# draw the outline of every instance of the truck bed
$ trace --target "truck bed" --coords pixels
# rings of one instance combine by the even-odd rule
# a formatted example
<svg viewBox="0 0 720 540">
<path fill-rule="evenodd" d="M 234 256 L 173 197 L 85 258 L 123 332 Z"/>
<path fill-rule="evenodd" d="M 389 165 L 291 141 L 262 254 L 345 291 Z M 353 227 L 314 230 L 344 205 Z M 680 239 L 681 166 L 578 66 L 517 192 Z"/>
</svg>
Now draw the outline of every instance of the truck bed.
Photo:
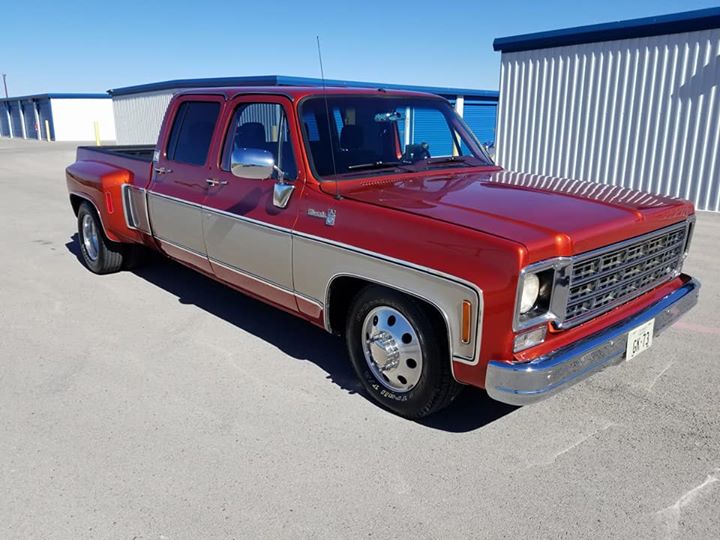
<svg viewBox="0 0 720 540">
<path fill-rule="evenodd" d="M 112 155 L 124 157 L 141 161 L 151 162 L 152 160 L 155 147 L 154 145 L 124 145 L 122 146 L 110 145 L 104 146 L 79 146 L 77 151 L 86 150 L 95 153 L 104 153 Z"/>
<path fill-rule="evenodd" d="M 76 165 L 83 169 L 82 163 L 94 164 L 102 164 L 110 167 L 114 170 L 124 170 L 130 172 L 130 177 L 126 182 L 140 188 L 146 188 L 149 183 L 151 176 L 152 161 L 155 145 L 142 145 L 112 146 L 78 146 L 77 151 L 77 160 Z M 110 171 L 105 169 L 105 173 Z"/>
</svg>

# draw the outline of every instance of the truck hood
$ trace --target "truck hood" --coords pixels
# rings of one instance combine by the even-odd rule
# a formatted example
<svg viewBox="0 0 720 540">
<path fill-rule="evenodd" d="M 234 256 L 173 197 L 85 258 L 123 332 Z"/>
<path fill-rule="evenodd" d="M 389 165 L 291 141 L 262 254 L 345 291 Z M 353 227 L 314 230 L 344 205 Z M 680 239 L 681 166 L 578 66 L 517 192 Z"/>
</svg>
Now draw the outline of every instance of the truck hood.
<svg viewBox="0 0 720 540">
<path fill-rule="evenodd" d="M 341 190 L 344 196 L 351 199 L 415 214 L 502 237 L 522 244 L 529 250 L 529 262 L 555 256 L 565 256 L 584 252 L 642 234 L 686 219 L 693 211 L 693 205 L 686 201 L 602 184 L 499 170 L 485 172 L 461 173 L 368 179 Z"/>
</svg>

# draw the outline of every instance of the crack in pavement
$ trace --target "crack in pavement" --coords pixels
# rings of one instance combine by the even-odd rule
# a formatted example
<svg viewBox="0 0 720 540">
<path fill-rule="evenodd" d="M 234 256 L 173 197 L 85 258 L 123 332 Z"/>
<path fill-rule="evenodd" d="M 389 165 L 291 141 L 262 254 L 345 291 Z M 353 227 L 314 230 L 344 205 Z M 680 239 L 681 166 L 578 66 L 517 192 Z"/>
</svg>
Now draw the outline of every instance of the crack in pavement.
<svg viewBox="0 0 720 540">
<path fill-rule="evenodd" d="M 682 509 L 692 503 L 705 491 L 711 486 L 720 481 L 719 472 L 720 474 L 720 468 L 717 468 L 700 484 L 689 490 L 682 495 L 671 505 L 655 513 L 656 518 L 664 525 L 667 538 L 673 538 L 677 537 L 679 530 L 679 525 Z"/>
</svg>

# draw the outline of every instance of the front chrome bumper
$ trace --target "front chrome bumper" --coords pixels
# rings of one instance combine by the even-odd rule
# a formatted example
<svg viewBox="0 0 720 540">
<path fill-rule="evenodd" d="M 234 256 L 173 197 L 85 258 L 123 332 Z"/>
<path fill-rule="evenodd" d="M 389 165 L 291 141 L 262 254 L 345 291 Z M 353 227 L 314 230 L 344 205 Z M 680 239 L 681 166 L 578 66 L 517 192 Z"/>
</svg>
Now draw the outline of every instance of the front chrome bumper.
<svg viewBox="0 0 720 540">
<path fill-rule="evenodd" d="M 654 332 L 655 336 L 674 323 L 697 303 L 700 286 L 700 282 L 692 278 L 687 283 L 642 311 L 596 334 L 552 352 L 530 362 L 513 364 L 499 361 L 491 361 L 488 366 L 486 378 L 486 390 L 493 399 L 515 405 L 526 405 L 548 397 L 584 379 L 608 366 L 621 362 L 625 356 L 628 332 L 655 317 Z"/>
</svg>

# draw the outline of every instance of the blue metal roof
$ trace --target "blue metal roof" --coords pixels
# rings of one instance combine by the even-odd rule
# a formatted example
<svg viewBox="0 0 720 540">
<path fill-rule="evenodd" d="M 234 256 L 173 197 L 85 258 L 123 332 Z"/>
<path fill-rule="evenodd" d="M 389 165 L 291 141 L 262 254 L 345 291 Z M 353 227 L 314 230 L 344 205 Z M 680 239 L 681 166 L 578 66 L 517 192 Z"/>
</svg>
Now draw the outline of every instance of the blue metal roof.
<svg viewBox="0 0 720 540">
<path fill-rule="evenodd" d="M 11 101 L 36 100 L 43 99 L 108 99 L 111 97 L 107 94 L 93 93 L 47 93 L 43 94 L 38 94 L 4 98 L 0 98 L 0 102 Z"/>
<path fill-rule="evenodd" d="M 493 47 L 495 51 L 514 52 L 587 43 L 644 37 L 659 35 L 703 30 L 715 28 L 720 28 L 720 7 L 693 11 L 593 25 L 507 37 L 498 38 L 494 40 Z"/>
<path fill-rule="evenodd" d="M 119 96 L 182 88 L 190 88 L 236 86 L 318 86 L 322 85 L 322 80 L 318 78 L 310 78 L 274 75 L 262 76 L 230 77 L 194 79 L 180 79 L 119 88 L 109 90 L 108 93 L 113 96 Z M 436 94 L 446 97 L 464 96 L 467 100 L 498 101 L 499 91 L 459 88 L 405 85 L 329 79 L 325 79 L 326 86 L 377 88 L 424 92 Z"/>
</svg>

